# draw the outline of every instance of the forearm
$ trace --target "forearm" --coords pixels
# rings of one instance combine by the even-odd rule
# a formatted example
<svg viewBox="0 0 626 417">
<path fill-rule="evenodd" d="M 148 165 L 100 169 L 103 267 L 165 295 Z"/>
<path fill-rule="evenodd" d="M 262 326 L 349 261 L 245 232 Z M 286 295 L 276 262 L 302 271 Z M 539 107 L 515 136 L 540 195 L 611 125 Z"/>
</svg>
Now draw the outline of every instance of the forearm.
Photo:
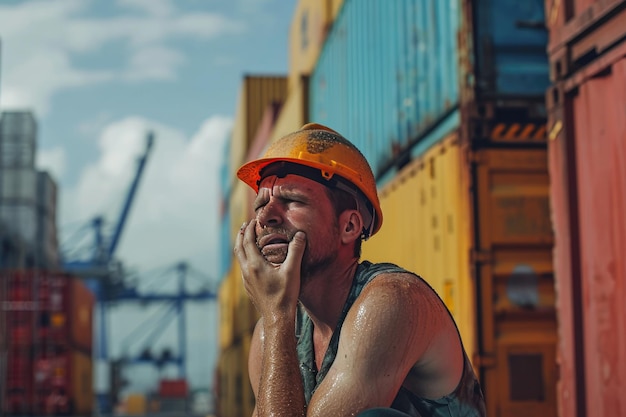
<svg viewBox="0 0 626 417">
<path fill-rule="evenodd" d="M 262 359 L 262 369 L 257 399 L 257 413 L 258 417 L 275 416 L 304 416 L 306 412 L 303 386 L 296 351 L 296 340 L 294 334 L 294 320 L 278 320 L 273 323 L 265 322 L 264 345 Z"/>
</svg>

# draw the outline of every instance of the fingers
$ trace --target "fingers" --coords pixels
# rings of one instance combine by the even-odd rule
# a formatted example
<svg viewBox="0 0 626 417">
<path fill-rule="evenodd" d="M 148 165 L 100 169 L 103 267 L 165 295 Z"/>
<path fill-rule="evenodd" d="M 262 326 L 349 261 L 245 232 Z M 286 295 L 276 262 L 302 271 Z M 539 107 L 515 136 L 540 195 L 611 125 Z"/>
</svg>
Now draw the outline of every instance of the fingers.
<svg viewBox="0 0 626 417">
<path fill-rule="evenodd" d="M 239 261 L 242 266 L 247 258 L 244 248 L 244 240 L 246 231 L 249 227 L 251 222 L 244 222 L 240 228 L 237 234 L 235 241 L 235 245 L 233 250 Z"/>
<path fill-rule="evenodd" d="M 301 267 L 301 263 L 306 245 L 305 233 L 301 231 L 298 231 L 290 242 L 289 245 L 286 258 L 283 264 L 283 266 L 289 270 L 294 271 L 300 271 Z"/>
</svg>

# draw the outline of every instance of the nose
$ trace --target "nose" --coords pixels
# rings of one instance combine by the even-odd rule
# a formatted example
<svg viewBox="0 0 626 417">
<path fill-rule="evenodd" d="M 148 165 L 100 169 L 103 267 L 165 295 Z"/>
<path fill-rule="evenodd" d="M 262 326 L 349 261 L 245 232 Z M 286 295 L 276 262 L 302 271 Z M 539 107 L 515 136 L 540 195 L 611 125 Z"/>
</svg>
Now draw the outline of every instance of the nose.
<svg viewBox="0 0 626 417">
<path fill-rule="evenodd" d="M 275 227 L 282 224 L 283 219 L 282 214 L 282 207 L 280 202 L 275 197 L 271 196 L 266 204 L 257 211 L 256 215 L 257 225 L 262 228 L 263 227 Z"/>
</svg>

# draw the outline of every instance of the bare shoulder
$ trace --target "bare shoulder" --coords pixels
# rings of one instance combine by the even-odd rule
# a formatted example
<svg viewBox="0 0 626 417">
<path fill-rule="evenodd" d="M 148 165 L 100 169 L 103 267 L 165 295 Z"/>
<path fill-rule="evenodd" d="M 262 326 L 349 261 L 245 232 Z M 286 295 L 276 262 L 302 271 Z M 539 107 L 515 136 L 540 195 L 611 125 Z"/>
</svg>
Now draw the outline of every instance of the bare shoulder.
<svg viewBox="0 0 626 417">
<path fill-rule="evenodd" d="M 445 306 L 436 293 L 421 279 L 412 273 L 382 273 L 374 278 L 365 286 L 348 313 L 345 324 L 356 332 L 369 332 L 373 329 L 377 329 L 385 335 L 396 338 L 401 337 L 410 344 L 418 348 L 416 353 L 418 356 L 426 350 L 429 341 L 441 331 L 455 326 Z"/>
<path fill-rule="evenodd" d="M 378 275 L 374 278 L 364 287 L 362 292 L 357 301 L 360 304 L 370 304 L 374 307 L 379 304 L 389 309 L 397 309 L 398 313 L 405 309 L 407 313 L 435 314 L 438 316 L 445 313 L 444 317 L 448 317 L 447 309 L 437 294 L 424 280 L 412 273 L 383 273 Z"/>
</svg>

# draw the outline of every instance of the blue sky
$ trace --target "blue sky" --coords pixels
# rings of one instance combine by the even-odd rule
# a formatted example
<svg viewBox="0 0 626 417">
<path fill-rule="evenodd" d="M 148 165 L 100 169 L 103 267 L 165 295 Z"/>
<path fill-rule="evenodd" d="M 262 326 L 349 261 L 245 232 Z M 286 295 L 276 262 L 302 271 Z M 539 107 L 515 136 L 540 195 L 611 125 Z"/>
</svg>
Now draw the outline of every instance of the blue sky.
<svg viewBox="0 0 626 417">
<path fill-rule="evenodd" d="M 38 168 L 50 171 L 59 185 L 58 222 L 62 238 L 97 214 L 103 214 L 110 222 L 115 219 L 135 169 L 135 160 L 142 151 L 147 130 L 155 131 L 156 142 L 117 254 L 127 266 L 141 273 L 186 259 L 208 276 L 215 277 L 218 250 L 225 242 L 218 242 L 217 217 L 219 165 L 225 141 L 232 126 L 241 81 L 244 74 L 287 74 L 288 34 L 296 0 L 107 0 L 3 1 L 0 5 L 0 37 L 2 44 L 0 71 L 0 110 L 31 109 L 39 124 Z M 212 364 L 205 364 L 203 352 L 195 352 L 195 359 L 203 363 L 192 367 L 191 381 L 201 384 Z M 147 313 L 121 308 L 113 322 L 126 321 L 118 317 L 139 317 Z M 195 309 L 192 316 L 215 315 L 214 306 Z M 198 346 L 207 338 L 202 333 L 190 336 Z M 62 241 L 70 248 L 73 243 Z"/>
</svg>

